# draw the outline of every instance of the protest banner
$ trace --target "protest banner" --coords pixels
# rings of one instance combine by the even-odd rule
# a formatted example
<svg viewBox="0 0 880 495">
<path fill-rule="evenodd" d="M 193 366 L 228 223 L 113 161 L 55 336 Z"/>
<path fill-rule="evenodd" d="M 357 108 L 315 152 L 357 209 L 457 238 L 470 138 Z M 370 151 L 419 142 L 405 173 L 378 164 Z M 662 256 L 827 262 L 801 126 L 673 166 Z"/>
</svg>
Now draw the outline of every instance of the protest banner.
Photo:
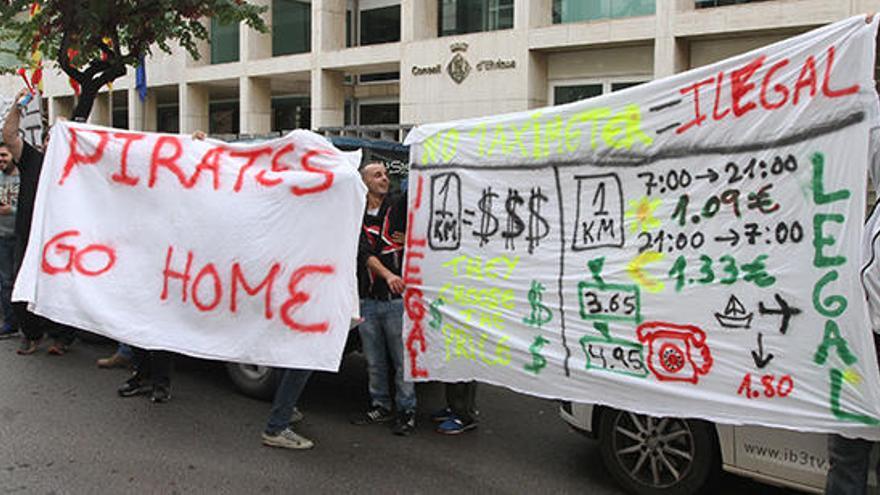
<svg viewBox="0 0 880 495">
<path fill-rule="evenodd" d="M 408 136 L 413 164 L 409 182 L 404 341 L 408 376 L 414 380 L 480 380 L 538 396 L 601 404 L 658 416 L 695 417 L 731 424 L 756 424 L 880 439 L 880 384 L 860 277 L 869 129 L 878 122 L 878 104 L 873 81 L 877 24 L 859 16 L 715 64 L 586 101 L 518 113 L 417 127 Z"/>
<path fill-rule="evenodd" d="M 361 153 L 342 153 L 323 137 L 307 131 L 295 131 L 279 139 L 256 144 L 230 144 L 212 140 L 198 141 L 185 136 L 132 132 L 64 122 L 54 125 L 39 185 L 33 225 L 25 259 L 14 288 L 14 300 L 28 301 L 35 314 L 145 348 L 169 350 L 199 357 L 283 367 L 337 370 L 356 306 L 355 258 L 366 190 L 357 171 Z"/>
</svg>

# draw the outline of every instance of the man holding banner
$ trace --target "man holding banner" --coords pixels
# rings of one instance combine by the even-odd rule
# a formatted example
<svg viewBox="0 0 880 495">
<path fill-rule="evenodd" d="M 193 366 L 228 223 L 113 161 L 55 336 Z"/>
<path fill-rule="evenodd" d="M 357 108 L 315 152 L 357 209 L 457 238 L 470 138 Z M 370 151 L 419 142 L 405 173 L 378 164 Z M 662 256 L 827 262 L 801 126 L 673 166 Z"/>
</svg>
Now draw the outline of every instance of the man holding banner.
<svg viewBox="0 0 880 495">
<path fill-rule="evenodd" d="M 15 103 L 7 115 L 2 132 L 3 141 L 7 144 L 20 173 L 20 184 L 18 206 L 15 217 L 15 233 L 16 237 L 13 278 L 18 274 L 29 239 L 36 195 L 44 156 L 42 152 L 23 140 L 19 132 L 21 118 L 20 103 L 29 90 L 23 88 L 15 98 Z M 19 302 L 13 305 L 16 320 L 21 326 L 24 335 L 20 348 L 16 351 L 20 355 L 30 355 L 38 350 L 40 342 L 47 331 L 54 339 L 54 344 L 48 349 L 51 355 L 63 355 L 68 350 L 74 339 L 73 329 L 36 315 L 28 311 L 26 303 Z M 43 132 L 43 150 L 48 146 L 48 132 Z"/>
<path fill-rule="evenodd" d="M 826 495 L 859 495 L 867 493 L 867 480 L 870 467 L 870 458 L 875 442 L 859 438 L 849 438 L 839 435 L 830 435 L 828 443 L 828 452 L 830 467 L 826 480 L 825 491 Z M 876 201 L 865 225 L 863 244 L 864 265 L 861 272 L 870 323 L 873 330 L 875 348 L 880 349 L 880 336 L 877 332 L 880 327 L 880 270 L 877 238 L 880 231 L 880 212 Z M 874 187 L 875 197 L 880 188 L 877 183 L 880 179 L 880 126 L 872 128 L 870 136 L 870 153 L 868 171 L 869 187 Z M 880 82 L 876 88 L 880 95 Z"/>
</svg>

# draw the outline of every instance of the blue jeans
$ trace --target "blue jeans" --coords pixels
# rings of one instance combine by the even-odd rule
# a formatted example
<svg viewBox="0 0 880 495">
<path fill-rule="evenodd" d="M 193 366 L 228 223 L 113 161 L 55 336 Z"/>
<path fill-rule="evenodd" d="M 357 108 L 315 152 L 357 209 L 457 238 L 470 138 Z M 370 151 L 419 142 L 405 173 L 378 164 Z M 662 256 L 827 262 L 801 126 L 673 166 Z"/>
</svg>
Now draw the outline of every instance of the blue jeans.
<svg viewBox="0 0 880 495">
<path fill-rule="evenodd" d="M 121 356 L 130 360 L 133 358 L 133 352 L 130 346 L 126 344 L 119 342 L 116 353 Z"/>
<path fill-rule="evenodd" d="M 274 397 L 269 419 L 265 429 L 266 433 L 274 436 L 289 427 L 291 415 L 308 380 L 312 373 L 312 370 L 291 369 L 283 369 L 280 381 Z"/>
<path fill-rule="evenodd" d="M 14 281 L 14 257 L 16 242 L 15 236 L 2 236 L 0 239 L 0 308 L 5 326 L 15 326 L 15 320 L 11 302 L 11 298 Z"/>
<path fill-rule="evenodd" d="M 358 326 L 368 367 L 369 392 L 372 406 L 380 406 L 388 410 L 392 409 L 388 378 L 389 360 L 394 368 L 396 394 L 395 401 L 398 412 L 414 412 L 416 407 L 416 399 L 414 383 L 404 381 L 403 341 L 402 337 L 403 325 L 403 299 L 384 301 L 369 299 L 361 299 L 361 316 L 365 320 Z"/>
<path fill-rule="evenodd" d="M 874 442 L 862 439 L 851 439 L 836 435 L 830 435 L 828 441 L 828 450 L 830 466 L 826 481 L 825 490 L 825 495 L 865 495 L 867 491 L 867 482 L 869 467 L 869 460 Z"/>
</svg>

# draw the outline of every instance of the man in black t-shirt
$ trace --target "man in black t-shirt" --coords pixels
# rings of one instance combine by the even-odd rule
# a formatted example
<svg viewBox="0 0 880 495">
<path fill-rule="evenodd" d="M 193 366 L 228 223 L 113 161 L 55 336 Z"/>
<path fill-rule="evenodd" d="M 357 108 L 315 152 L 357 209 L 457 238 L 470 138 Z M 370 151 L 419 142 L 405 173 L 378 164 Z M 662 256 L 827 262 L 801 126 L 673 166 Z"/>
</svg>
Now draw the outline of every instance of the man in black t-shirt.
<svg viewBox="0 0 880 495">
<path fill-rule="evenodd" d="M 23 89 L 17 96 L 13 107 L 9 112 L 3 126 L 2 134 L 3 140 L 8 146 L 20 173 L 20 183 L 18 203 L 15 220 L 16 244 L 14 254 L 14 276 L 18 274 L 29 239 L 36 193 L 44 156 L 43 151 L 37 149 L 24 141 L 19 133 L 21 115 L 19 103 L 27 93 L 27 89 Z M 40 341 L 47 332 L 54 338 L 54 342 L 47 352 L 54 355 L 63 355 L 69 348 L 74 338 L 73 329 L 34 314 L 27 310 L 27 303 L 17 301 L 13 306 L 17 320 L 21 326 L 23 335 L 22 343 L 17 352 L 21 355 L 30 355 L 38 350 Z M 47 148 L 49 135 L 47 128 L 43 136 L 43 150 Z"/>
</svg>

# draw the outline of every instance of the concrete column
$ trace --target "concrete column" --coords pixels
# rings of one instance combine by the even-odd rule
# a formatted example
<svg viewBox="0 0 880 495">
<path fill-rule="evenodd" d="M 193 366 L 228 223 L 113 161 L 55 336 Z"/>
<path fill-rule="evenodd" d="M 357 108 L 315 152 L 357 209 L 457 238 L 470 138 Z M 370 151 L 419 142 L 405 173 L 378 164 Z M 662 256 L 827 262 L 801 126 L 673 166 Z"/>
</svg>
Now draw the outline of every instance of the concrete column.
<svg viewBox="0 0 880 495">
<path fill-rule="evenodd" d="M 345 17 L 347 4 L 346 0 L 312 0 L 311 4 L 312 20 L 312 37 L 311 44 L 312 52 L 341 50 L 345 48 Z"/>
<path fill-rule="evenodd" d="M 211 56 L 209 40 L 210 40 L 211 23 L 209 19 L 203 19 L 201 22 L 208 33 L 208 37 L 207 40 L 194 40 L 198 52 L 200 56 L 198 60 L 193 58 L 186 49 L 180 49 L 185 59 L 185 67 L 198 67 L 208 65 L 210 64 L 210 56 Z"/>
<path fill-rule="evenodd" d="M 266 78 L 261 78 L 242 76 L 239 81 L 240 94 L 239 98 L 240 108 L 240 132 L 244 134 L 264 134 L 271 131 L 271 95 L 270 80 Z"/>
<path fill-rule="evenodd" d="M 528 52 L 527 56 L 528 62 L 527 82 L 528 86 L 528 108 L 537 108 L 545 106 L 551 103 L 548 100 L 548 73 L 547 54 L 539 52 Z"/>
<path fill-rule="evenodd" d="M 552 0 L 515 0 L 514 5 L 514 29 L 525 29 L 542 27 L 552 25 Z"/>
<path fill-rule="evenodd" d="M 154 132 L 157 131 L 157 113 L 156 100 L 154 91 L 148 89 L 146 99 L 142 102 L 140 99 L 136 88 L 128 89 L 128 125 L 130 130 L 137 130 Z"/>
<path fill-rule="evenodd" d="M 344 122 L 344 107 L 345 95 L 343 82 L 344 76 L 342 72 L 324 70 L 317 68 L 311 71 L 311 123 L 312 129 L 329 126 L 342 126 Z"/>
<path fill-rule="evenodd" d="M 434 1 L 416 0 L 401 0 L 401 42 L 409 42 L 427 39 L 436 38 L 438 34 L 438 2 Z"/>
<path fill-rule="evenodd" d="M 197 130 L 201 130 L 205 132 L 209 132 L 209 93 L 206 87 L 195 84 L 181 83 L 179 87 L 180 132 L 184 134 L 189 134 Z"/>
<path fill-rule="evenodd" d="M 50 125 L 55 123 L 60 116 L 68 120 L 73 112 L 74 106 L 72 97 L 51 97 L 49 103 L 48 116 Z"/>
<path fill-rule="evenodd" d="M 110 126 L 112 121 L 111 114 L 110 96 L 108 92 L 103 92 L 98 94 L 95 98 L 92 109 L 87 122 L 91 124 L 105 126 Z"/>
<path fill-rule="evenodd" d="M 250 0 L 249 3 L 268 7 L 265 13 L 261 16 L 266 24 L 270 27 L 270 31 L 266 33 L 262 33 L 242 23 L 240 29 L 240 57 L 242 61 L 256 60 L 268 58 L 272 56 L 272 0 Z"/>
<path fill-rule="evenodd" d="M 674 25 L 677 14 L 685 11 L 694 9 L 694 2 L 687 0 L 666 0 L 656 2 L 656 30 L 654 50 L 654 78 L 663 78 L 687 70 L 689 66 L 689 43 L 685 40 L 674 37 Z"/>
</svg>

